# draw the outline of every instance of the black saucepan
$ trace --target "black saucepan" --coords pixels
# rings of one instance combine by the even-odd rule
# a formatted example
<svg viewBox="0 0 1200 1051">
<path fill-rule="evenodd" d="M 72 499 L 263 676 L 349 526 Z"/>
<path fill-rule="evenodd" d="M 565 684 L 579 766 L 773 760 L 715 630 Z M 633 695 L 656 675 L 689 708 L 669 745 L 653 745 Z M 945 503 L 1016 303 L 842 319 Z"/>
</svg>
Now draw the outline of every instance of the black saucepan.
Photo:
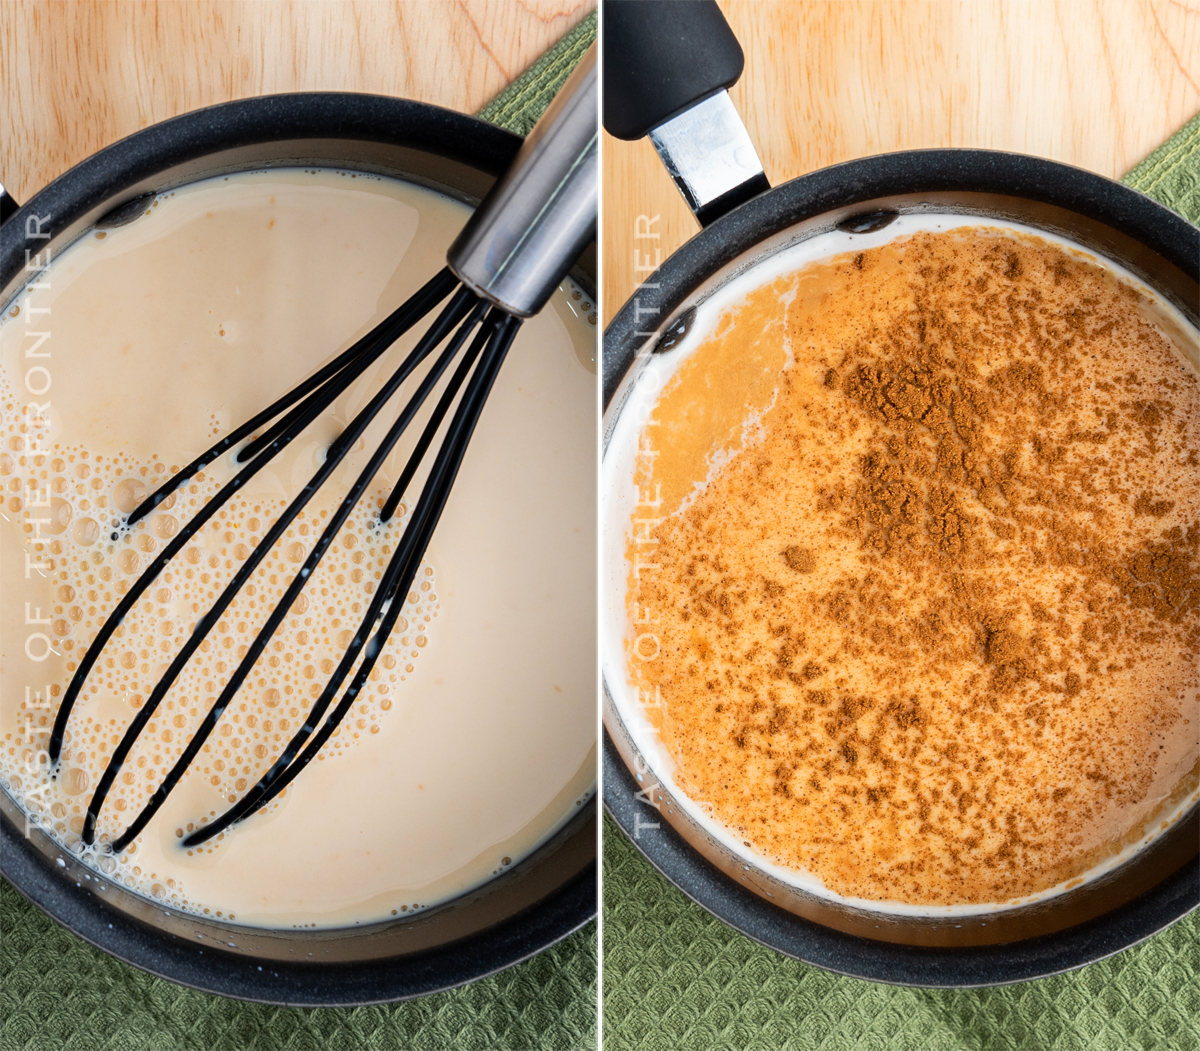
<svg viewBox="0 0 1200 1051">
<path fill-rule="evenodd" d="M 118 958 L 179 983 L 228 996 L 288 1005 L 333 1006 L 367 1004 L 418 996 L 474 980 L 533 955 L 585 924 L 596 914 L 596 803 L 591 800 L 553 838 L 507 873 L 472 892 L 413 918 L 342 930 L 278 931 L 231 925 L 165 908 L 103 880 L 39 830 L 25 836 L 23 814 L 0 790 L 0 870 L 26 897 L 74 932 Z M 136 197 L 218 174 L 277 166 L 323 166 L 395 176 L 476 205 L 518 150 L 520 139 L 490 124 L 432 106 L 385 97 L 332 93 L 304 93 L 250 99 L 197 111 L 145 129 L 96 154 L 50 184 L 0 226 L 0 303 L 7 303 L 25 281 L 25 248 L 41 253 L 47 241 L 26 241 L 26 219 L 48 215 L 55 255 L 102 218 Z M 587 287 L 594 287 L 594 248 L 590 248 L 572 273 Z"/>
<path fill-rule="evenodd" d="M 1200 904 L 1200 808 L 1194 806 L 1169 832 L 1107 876 L 1036 905 L 971 917 L 923 919 L 843 907 L 793 888 L 745 864 L 679 807 L 634 742 L 606 685 L 603 769 L 605 806 L 643 854 L 681 890 L 714 915 L 767 946 L 832 971 L 883 982 L 932 987 L 967 987 L 1015 982 L 1057 973 L 1109 956 L 1161 930 Z M 806 175 L 745 201 L 735 188 L 715 205 L 690 200 L 706 227 L 653 273 L 606 328 L 603 349 L 605 447 L 640 372 L 658 354 L 666 354 L 690 323 L 691 308 L 764 256 L 834 228 L 855 231 L 879 229 L 898 213 L 941 212 L 976 215 L 989 221 L 1014 221 L 1064 236 L 1127 267 L 1196 323 L 1200 320 L 1200 231 L 1162 205 L 1109 179 L 1055 162 L 1009 153 L 961 149 L 904 152 L 852 161 Z M 621 3 L 606 5 L 606 56 L 614 47 L 614 26 L 627 19 L 629 72 L 606 65 L 605 126 L 630 139 L 731 84 L 741 72 L 741 52 L 714 5 Z M 672 7 L 671 44 L 653 67 L 635 55 L 663 38 L 658 20 Z M 689 157 L 672 166 L 670 136 L 660 136 L 656 143 L 686 195 Z M 689 50 L 687 21 L 703 5 L 701 43 Z M 669 80 L 668 88 L 647 94 L 646 82 Z M 618 83 L 624 93 L 614 101 L 611 91 Z"/>
</svg>

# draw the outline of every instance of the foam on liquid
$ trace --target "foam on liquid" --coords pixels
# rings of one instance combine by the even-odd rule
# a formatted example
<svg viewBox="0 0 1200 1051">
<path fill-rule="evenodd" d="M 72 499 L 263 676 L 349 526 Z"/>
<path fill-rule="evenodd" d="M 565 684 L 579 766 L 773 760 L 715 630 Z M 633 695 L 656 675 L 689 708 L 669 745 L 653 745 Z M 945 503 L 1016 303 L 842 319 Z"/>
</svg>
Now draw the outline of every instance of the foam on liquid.
<svg viewBox="0 0 1200 1051">
<path fill-rule="evenodd" d="M 408 335 L 227 506 L 162 574 L 111 640 L 75 706 L 55 780 L 40 754 L 63 690 L 89 641 L 140 571 L 235 470 L 228 457 L 213 464 L 132 531 L 120 530 L 124 513 L 194 456 L 374 326 L 443 265 L 446 248 L 469 214 L 467 207 L 426 189 L 361 173 L 292 169 L 214 178 L 161 195 L 129 226 L 86 234 L 5 308 L 0 326 L 0 582 L 0 783 L 40 826 L 117 883 L 173 906 L 263 926 L 342 926 L 411 913 L 456 896 L 514 864 L 552 834 L 594 791 L 594 309 L 571 281 L 521 330 L 491 395 L 435 537 L 366 690 L 320 755 L 266 811 L 191 851 L 180 846 L 186 832 L 225 809 L 263 774 L 298 728 L 356 628 L 420 490 L 419 474 L 394 522 L 379 528 L 375 517 L 426 418 L 421 414 L 360 503 L 188 773 L 141 836 L 118 858 L 103 849 L 135 816 L 173 764 L 406 397 L 410 381 L 267 557 L 158 709 L 123 767 L 101 814 L 99 850 L 83 851 L 79 839 L 88 800 L 117 742 L 191 629 L 322 460 L 327 445 L 372 396 L 425 326 Z"/>
</svg>

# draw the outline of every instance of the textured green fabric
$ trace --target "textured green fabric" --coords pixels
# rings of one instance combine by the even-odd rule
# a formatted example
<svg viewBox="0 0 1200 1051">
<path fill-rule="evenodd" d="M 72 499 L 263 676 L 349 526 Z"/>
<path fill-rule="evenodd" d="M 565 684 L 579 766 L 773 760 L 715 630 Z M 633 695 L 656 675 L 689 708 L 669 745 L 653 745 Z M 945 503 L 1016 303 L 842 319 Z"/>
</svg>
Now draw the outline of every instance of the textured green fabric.
<svg viewBox="0 0 1200 1051">
<path fill-rule="evenodd" d="M 527 962 L 467 986 L 406 1003 L 360 1008 L 281 1008 L 250 1004 L 189 990 L 117 962 L 70 933 L 28 903 L 6 882 L 0 882 L 3 943 L 0 953 L 0 1050 L 5 1051 L 177 1051 L 264 1051 L 312 1049 L 323 1051 L 473 1051 L 595 1048 L 595 923 Z"/>
<path fill-rule="evenodd" d="M 1200 1047 L 1200 913 L 1194 913 L 1143 944 L 1070 974 L 1018 985 L 984 990 L 915 990 L 838 976 L 787 958 L 746 938 L 690 901 L 651 867 L 607 815 L 604 826 L 603 1038 L 605 1051 L 937 1051 L 1192 1051 Z M 1200 115 L 1129 173 L 1124 181 L 1200 224 Z"/>
<path fill-rule="evenodd" d="M 885 1051 L 1177 1051 L 1194 1051 L 1200 1044 L 1200 984 L 1197 980 L 1200 915 L 1193 914 L 1146 943 L 1078 971 L 1030 983 L 983 990 L 923 990 L 900 988 L 840 976 L 794 961 L 748 939 L 685 898 L 647 863 L 610 818 L 604 827 L 604 1051 Z"/>
<path fill-rule="evenodd" d="M 354 1009 L 303 1009 L 264 1007 L 188 990 L 114 960 L 61 928 L 18 894 L 8 883 L 0 880 L 0 1051 L 101 1051 L 176 1051 L 263 1051 L 313 1049 L 324 1051 L 501 1051 L 560 1051 L 596 1048 L 597 933 L 593 923 L 532 960 L 465 987 L 407 1003 Z M 594 14 L 559 42 L 479 114 L 523 136 L 531 128 L 595 35 Z"/>
<path fill-rule="evenodd" d="M 1126 184 L 1171 207 L 1194 224 L 1200 225 L 1200 114 L 1197 114 L 1165 143 L 1129 172 L 1122 181 Z"/>
<path fill-rule="evenodd" d="M 582 56 L 595 40 L 597 33 L 597 13 L 593 12 L 586 17 L 500 94 L 480 110 L 478 116 L 523 136 L 527 135 Z"/>
</svg>

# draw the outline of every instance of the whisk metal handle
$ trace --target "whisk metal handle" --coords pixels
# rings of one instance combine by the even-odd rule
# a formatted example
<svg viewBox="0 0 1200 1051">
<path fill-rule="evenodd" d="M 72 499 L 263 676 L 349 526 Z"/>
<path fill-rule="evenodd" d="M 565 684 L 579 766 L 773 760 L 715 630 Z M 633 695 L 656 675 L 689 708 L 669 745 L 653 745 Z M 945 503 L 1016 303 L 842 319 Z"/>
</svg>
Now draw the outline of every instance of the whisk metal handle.
<svg viewBox="0 0 1200 1051">
<path fill-rule="evenodd" d="M 595 235 L 598 193 L 597 46 L 593 44 L 524 142 L 508 171 L 501 177 L 451 247 L 446 258 L 451 269 L 468 288 L 515 316 L 528 317 L 540 310 L 587 243 Z"/>
</svg>

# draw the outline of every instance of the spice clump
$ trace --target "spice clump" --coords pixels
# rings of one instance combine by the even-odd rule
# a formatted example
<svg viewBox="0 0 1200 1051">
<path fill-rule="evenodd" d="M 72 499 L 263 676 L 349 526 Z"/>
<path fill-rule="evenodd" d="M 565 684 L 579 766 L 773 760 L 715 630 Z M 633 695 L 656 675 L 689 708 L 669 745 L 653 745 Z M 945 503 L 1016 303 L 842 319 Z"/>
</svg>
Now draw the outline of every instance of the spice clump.
<svg viewBox="0 0 1200 1051">
<path fill-rule="evenodd" d="M 812 551 L 798 546 L 793 545 L 784 550 L 783 557 L 789 567 L 798 573 L 807 574 L 812 573 L 816 567 L 816 557 Z"/>
</svg>

